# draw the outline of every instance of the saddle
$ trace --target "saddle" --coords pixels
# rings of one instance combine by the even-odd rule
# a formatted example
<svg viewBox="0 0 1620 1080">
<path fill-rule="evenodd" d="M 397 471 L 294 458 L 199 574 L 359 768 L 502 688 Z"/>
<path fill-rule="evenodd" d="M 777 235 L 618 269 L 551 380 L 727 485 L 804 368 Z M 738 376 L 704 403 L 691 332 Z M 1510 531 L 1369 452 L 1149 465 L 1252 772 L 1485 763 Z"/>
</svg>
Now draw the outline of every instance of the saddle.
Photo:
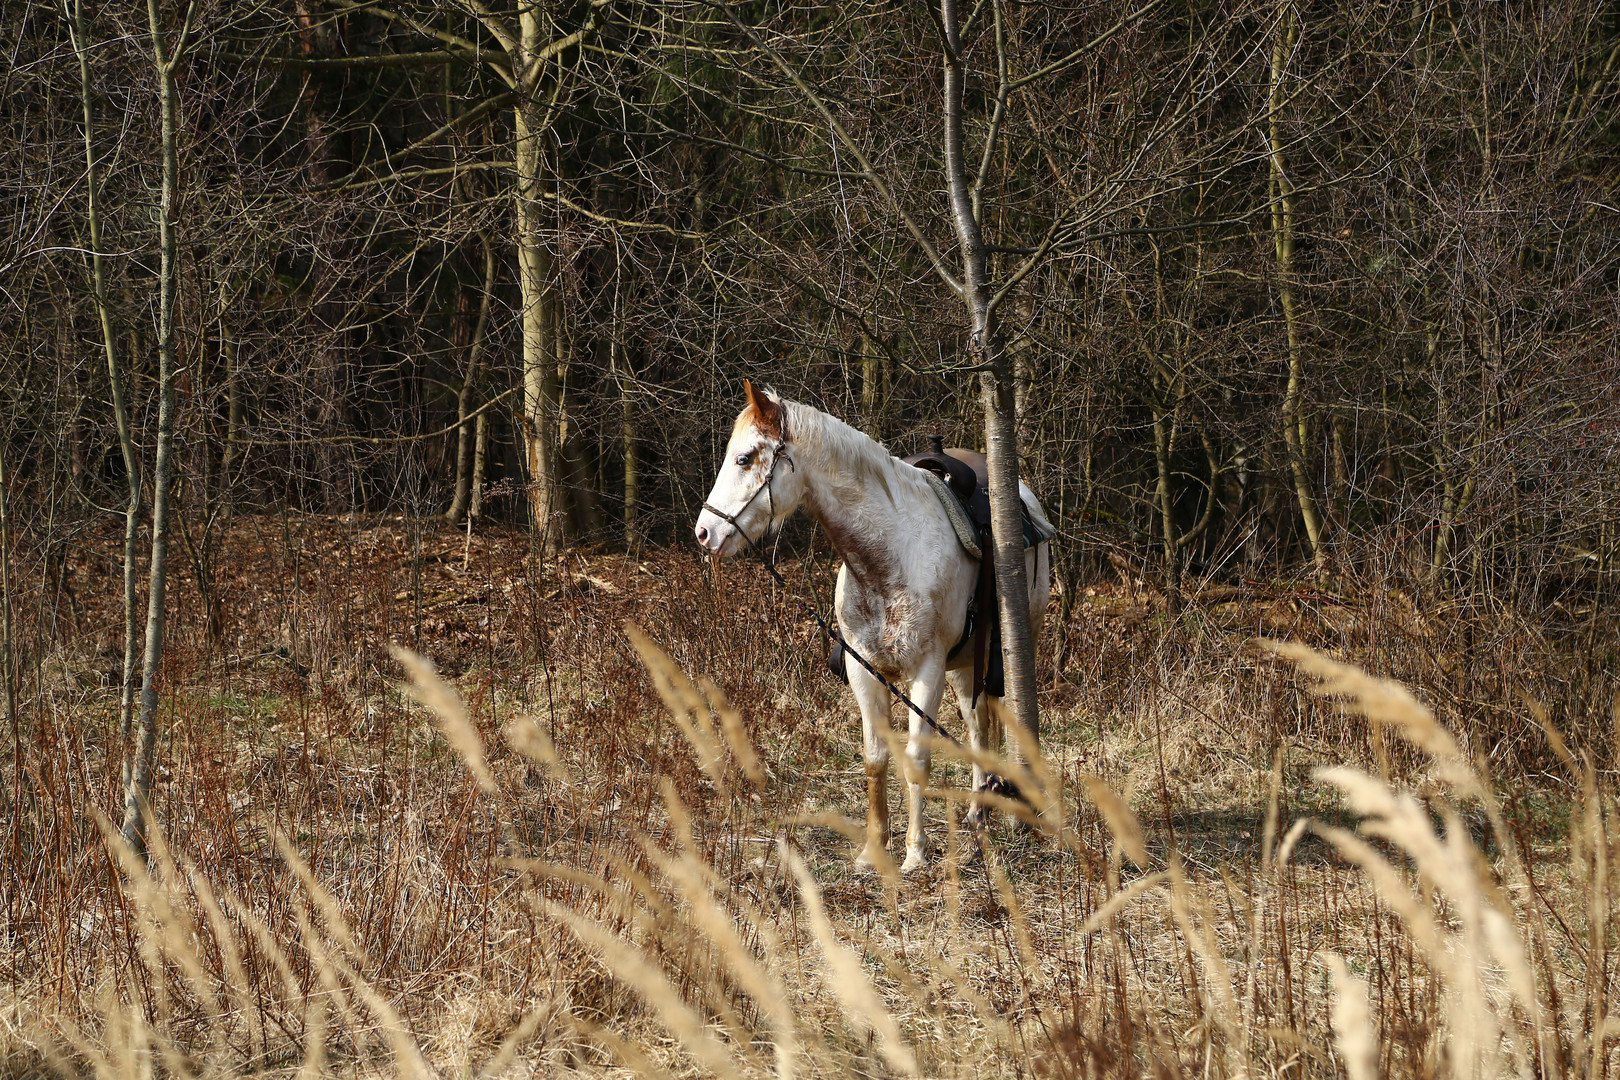
<svg viewBox="0 0 1620 1080">
<path fill-rule="evenodd" d="M 999 697 L 1005 693 L 1005 672 L 995 581 L 987 457 L 983 454 L 962 448 L 943 448 L 943 436 L 930 436 L 930 451 L 901 459 L 907 463 L 934 474 L 944 481 L 944 489 L 934 487 L 941 500 L 955 497 L 977 535 L 977 551 L 958 533 L 962 545 L 979 563 L 976 587 L 969 603 L 962 636 L 947 656 L 954 660 L 972 641 L 974 652 L 973 705 L 984 691 Z M 1026 549 L 1047 539 L 1033 523 L 1026 508 L 1022 515 Z M 841 644 L 836 643 L 828 665 L 843 682 L 848 682 Z M 947 505 L 947 515 L 956 518 Z"/>
<path fill-rule="evenodd" d="M 978 532 L 981 550 L 991 550 L 991 516 L 987 459 L 983 453 L 959 448 L 944 449 L 942 436 L 930 436 L 931 448 L 928 452 L 902 458 L 905 463 L 934 473 L 942 479 L 961 503 Z M 1035 524 L 1026 507 L 1021 506 L 1024 536 L 1026 549 L 1050 539 Z"/>
<path fill-rule="evenodd" d="M 1004 692 L 1005 673 L 995 581 L 987 460 L 984 454 L 958 448 L 944 449 L 942 436 L 930 436 L 930 451 L 904 458 L 907 463 L 940 476 L 960 503 L 978 532 L 979 566 L 975 591 L 969 602 L 962 636 L 947 656 L 954 660 L 972 641 L 973 649 L 973 707 L 983 692 L 1000 697 Z"/>
</svg>

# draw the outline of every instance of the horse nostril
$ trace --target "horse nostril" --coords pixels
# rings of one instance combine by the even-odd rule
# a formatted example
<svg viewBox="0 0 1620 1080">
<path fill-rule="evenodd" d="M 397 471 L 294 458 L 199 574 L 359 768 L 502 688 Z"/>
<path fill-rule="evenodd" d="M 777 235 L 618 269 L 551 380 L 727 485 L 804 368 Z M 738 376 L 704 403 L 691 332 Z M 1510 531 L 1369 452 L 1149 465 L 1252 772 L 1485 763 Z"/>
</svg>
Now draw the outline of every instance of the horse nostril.
<svg viewBox="0 0 1620 1080">
<path fill-rule="evenodd" d="M 709 537 L 709 530 L 705 527 L 700 525 L 696 527 L 695 531 L 697 540 L 702 544 L 706 545 Z"/>
</svg>

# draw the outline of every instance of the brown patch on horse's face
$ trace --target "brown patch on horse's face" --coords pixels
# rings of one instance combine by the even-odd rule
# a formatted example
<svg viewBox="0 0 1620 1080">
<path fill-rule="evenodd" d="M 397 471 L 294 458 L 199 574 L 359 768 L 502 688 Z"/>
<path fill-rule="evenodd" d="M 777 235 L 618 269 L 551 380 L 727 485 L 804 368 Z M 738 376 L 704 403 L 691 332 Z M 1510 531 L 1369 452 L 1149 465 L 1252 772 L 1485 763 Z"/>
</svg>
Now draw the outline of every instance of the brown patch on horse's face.
<svg viewBox="0 0 1620 1080">
<path fill-rule="evenodd" d="M 749 380 L 745 380 L 746 406 L 738 421 L 739 427 L 745 423 L 767 437 L 780 442 L 785 439 L 785 409 L 780 400 L 772 398 L 769 393 L 757 390 Z"/>
</svg>

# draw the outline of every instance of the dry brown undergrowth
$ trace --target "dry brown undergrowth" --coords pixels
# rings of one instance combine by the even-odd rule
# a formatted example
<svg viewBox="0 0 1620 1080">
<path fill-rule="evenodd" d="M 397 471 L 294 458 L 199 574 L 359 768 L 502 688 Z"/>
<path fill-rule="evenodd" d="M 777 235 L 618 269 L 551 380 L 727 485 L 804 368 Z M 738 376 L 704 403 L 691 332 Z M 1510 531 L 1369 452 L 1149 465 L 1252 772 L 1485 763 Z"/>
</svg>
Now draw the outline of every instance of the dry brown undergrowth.
<svg viewBox="0 0 1620 1080">
<path fill-rule="evenodd" d="M 1430 780 L 1426 799 L 1347 766 L 1317 771 L 1360 819 L 1356 831 L 1302 817 L 1283 827 L 1275 789 L 1248 881 L 1199 873 L 1178 851 L 1153 851 L 1133 810 L 1096 777 L 1077 778 L 1111 834 L 1103 842 L 1068 817 L 1072 793 L 1050 760 L 1025 779 L 1042 812 L 1010 853 L 990 844 L 970 863 L 958 836 L 935 875 L 854 879 L 827 862 L 843 853 L 768 821 L 755 809 L 770 780 L 736 713 L 713 684 L 694 685 L 650 639 L 632 628 L 634 642 L 727 818 L 703 831 L 670 781 L 631 852 L 608 849 L 565 862 L 511 855 L 492 860 L 485 973 L 438 985 L 378 975 L 387 941 L 357 932 L 342 882 L 326 882 L 292 838 L 274 835 L 285 883 L 278 897 L 242 896 L 159 844 L 150 868 L 130 858 L 104 821 L 102 831 L 122 873 L 114 904 L 129 924 L 132 958 L 107 949 L 85 1000 L 54 1000 L 38 982 L 4 1016 L 8 1039 L 40 1049 L 56 1071 L 104 1076 L 235 1075 L 244 1070 L 321 1075 L 507 1075 L 624 1068 L 641 1075 L 814 1076 L 855 1074 L 1060 1076 L 1165 1075 L 1602 1075 L 1607 1014 L 1577 962 L 1606 965 L 1602 932 L 1581 940 L 1578 925 L 1607 926 L 1605 807 L 1586 768 L 1585 818 L 1576 825 L 1576 896 L 1589 910 L 1548 913 L 1491 788 L 1429 711 L 1402 688 L 1293 644 L 1268 646 L 1372 723 L 1386 725 L 1427 757 Z M 521 851 L 519 803 L 505 797 L 538 769 L 559 788 L 578 783 L 542 723 L 514 717 L 506 736 L 521 757 L 490 752 L 457 693 L 421 657 L 400 649 L 412 688 L 478 781 L 481 827 L 508 850 Z M 1469 815 L 1482 816 L 1495 860 L 1487 860 L 1470 831 Z M 290 910 L 296 934 L 273 933 L 265 912 Z M 741 860 L 716 852 L 717 843 L 752 845 Z M 841 898 L 870 896 L 868 910 Z M 432 886 L 406 878 L 402 892 Z"/>
<path fill-rule="evenodd" d="M 0 1056 L 9 1071 L 90 1075 L 517 1075 L 628 1070 L 641 1074 L 1040 1076 L 1603 1076 L 1610 1067 L 1610 799 L 1590 764 L 1557 741 L 1568 798 L 1519 786 L 1506 808 L 1472 750 L 1404 690 L 1290 645 L 1280 647 L 1318 688 L 1345 704 L 1343 721 L 1297 697 L 1284 664 L 1257 697 L 1225 669 L 1088 646 L 1084 664 L 1130 664 L 1138 696 L 1067 690 L 1050 701 L 1039 780 L 1047 811 L 1023 832 L 999 824 L 980 855 L 957 829 L 964 766 L 936 765 L 938 863 L 914 877 L 856 875 L 848 867 L 860 806 L 852 725 L 800 632 L 739 572 L 721 598 L 677 565 L 591 558 L 535 588 L 459 566 L 460 549 L 423 544 L 420 575 L 306 557 L 302 580 L 331 577 L 337 594 L 396 599 L 392 636 L 411 640 L 405 610 L 455 622 L 454 681 L 404 653 L 418 707 L 334 657 L 377 609 L 298 598 L 239 633 L 289 634 L 290 656 L 233 660 L 225 681 L 177 679 L 159 816 L 169 840 L 149 870 L 119 857 L 86 808 L 107 804 L 116 749 L 98 729 L 107 697 L 66 663 L 43 676 L 6 880 L 6 935 L 0 949 Z M 576 600 L 584 593 L 652 628 L 633 645 Z M 1387 776 L 1326 766 L 1359 740 Z M 528 618 L 531 654 L 511 657 L 491 643 L 519 639 Z M 1274 661 L 1245 656 L 1243 670 L 1266 673 Z"/>
</svg>

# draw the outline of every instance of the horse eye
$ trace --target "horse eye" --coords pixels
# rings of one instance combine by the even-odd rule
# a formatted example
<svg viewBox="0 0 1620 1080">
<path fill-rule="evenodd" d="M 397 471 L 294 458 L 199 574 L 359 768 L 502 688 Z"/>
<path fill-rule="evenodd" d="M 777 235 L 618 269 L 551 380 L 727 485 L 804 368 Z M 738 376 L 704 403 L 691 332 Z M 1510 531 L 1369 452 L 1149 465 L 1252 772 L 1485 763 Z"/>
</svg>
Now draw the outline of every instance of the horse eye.
<svg viewBox="0 0 1620 1080">
<path fill-rule="evenodd" d="M 752 464 L 757 454 L 757 450 L 751 450 L 739 455 L 736 459 L 736 464 L 740 467 L 746 468 Z"/>
</svg>

